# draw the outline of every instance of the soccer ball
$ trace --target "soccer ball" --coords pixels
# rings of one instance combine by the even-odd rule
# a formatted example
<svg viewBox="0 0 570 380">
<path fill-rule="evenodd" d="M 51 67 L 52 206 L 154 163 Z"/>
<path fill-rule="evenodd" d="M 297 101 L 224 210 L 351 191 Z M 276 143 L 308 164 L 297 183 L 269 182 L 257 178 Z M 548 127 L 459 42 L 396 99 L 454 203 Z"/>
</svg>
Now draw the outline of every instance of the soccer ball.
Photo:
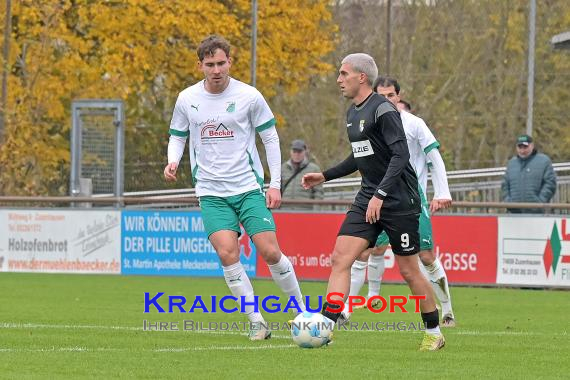
<svg viewBox="0 0 570 380">
<path fill-rule="evenodd" d="M 332 329 L 334 325 L 333 321 L 327 320 L 321 313 L 312 313 L 305 311 L 297 316 L 294 320 L 291 327 L 291 332 L 293 340 L 300 348 L 317 348 L 329 343 L 332 335 Z"/>
</svg>

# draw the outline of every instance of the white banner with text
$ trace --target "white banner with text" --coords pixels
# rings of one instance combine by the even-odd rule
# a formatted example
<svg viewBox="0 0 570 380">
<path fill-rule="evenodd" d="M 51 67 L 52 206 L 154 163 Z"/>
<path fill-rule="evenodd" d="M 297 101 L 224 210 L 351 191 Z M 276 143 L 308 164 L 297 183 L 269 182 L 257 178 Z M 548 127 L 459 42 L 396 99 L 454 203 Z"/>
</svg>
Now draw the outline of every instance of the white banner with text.
<svg viewBox="0 0 570 380">
<path fill-rule="evenodd" d="M 12 272 L 84 273 L 120 273 L 121 232 L 120 211 L 70 210 L 0 210 L 0 270 Z"/>
</svg>

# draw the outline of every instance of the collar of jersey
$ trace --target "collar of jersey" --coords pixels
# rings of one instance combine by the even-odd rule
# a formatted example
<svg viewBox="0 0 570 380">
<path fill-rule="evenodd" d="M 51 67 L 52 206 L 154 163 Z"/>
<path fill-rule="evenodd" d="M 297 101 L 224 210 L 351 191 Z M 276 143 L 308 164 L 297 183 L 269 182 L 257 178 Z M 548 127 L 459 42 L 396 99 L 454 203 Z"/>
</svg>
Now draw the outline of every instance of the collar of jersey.
<svg viewBox="0 0 570 380">
<path fill-rule="evenodd" d="M 374 92 L 372 92 L 365 100 L 358 105 L 354 105 L 355 109 L 358 110 L 362 109 L 367 103 L 369 100 L 374 94 Z"/>
</svg>

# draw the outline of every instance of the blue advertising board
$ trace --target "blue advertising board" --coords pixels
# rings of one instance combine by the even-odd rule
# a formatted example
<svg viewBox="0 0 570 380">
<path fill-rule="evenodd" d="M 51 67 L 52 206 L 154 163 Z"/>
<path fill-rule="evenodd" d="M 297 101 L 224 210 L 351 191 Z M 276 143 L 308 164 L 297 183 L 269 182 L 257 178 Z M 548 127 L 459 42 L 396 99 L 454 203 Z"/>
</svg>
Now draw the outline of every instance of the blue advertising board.
<svg viewBox="0 0 570 380">
<path fill-rule="evenodd" d="M 134 211 L 124 210 L 121 215 L 121 260 L 122 274 L 143 275 L 215 276 L 223 276 L 222 266 L 214 249 L 210 243 L 205 232 L 201 213 L 197 211 Z M 256 272 L 256 256 L 255 247 L 249 238 L 243 231 L 239 239 L 240 259 L 248 275 L 255 276 Z"/>
</svg>

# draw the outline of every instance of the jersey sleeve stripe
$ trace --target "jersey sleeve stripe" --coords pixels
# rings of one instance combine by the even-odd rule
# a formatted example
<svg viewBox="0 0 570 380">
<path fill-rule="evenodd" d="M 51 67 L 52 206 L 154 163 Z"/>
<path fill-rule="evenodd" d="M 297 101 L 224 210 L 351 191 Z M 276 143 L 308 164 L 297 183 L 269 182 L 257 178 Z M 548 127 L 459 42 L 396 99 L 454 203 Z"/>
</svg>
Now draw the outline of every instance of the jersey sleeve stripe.
<svg viewBox="0 0 570 380">
<path fill-rule="evenodd" d="M 375 120 L 377 120 L 384 114 L 390 112 L 397 112 L 397 111 L 392 104 L 388 102 L 383 102 L 385 103 L 380 104 L 376 110 L 375 115 Z"/>
<path fill-rule="evenodd" d="M 174 129 L 170 128 L 169 130 L 169 134 L 172 135 L 180 137 L 188 137 L 189 135 L 189 131 L 181 131 Z"/>
<path fill-rule="evenodd" d="M 432 150 L 440 147 L 440 145 L 438 141 L 436 141 L 424 148 L 424 152 L 426 155 Z"/>
<path fill-rule="evenodd" d="M 195 187 L 198 181 L 197 180 L 198 165 L 196 157 L 196 152 L 197 151 L 193 150 L 194 156 L 194 162 L 196 163 L 194 167 L 191 171 L 191 174 L 194 187 Z"/>
<path fill-rule="evenodd" d="M 264 123 L 257 127 L 256 126 L 256 130 L 258 133 L 263 131 L 276 125 L 276 121 L 275 118 L 272 118 L 272 119 Z"/>
</svg>

